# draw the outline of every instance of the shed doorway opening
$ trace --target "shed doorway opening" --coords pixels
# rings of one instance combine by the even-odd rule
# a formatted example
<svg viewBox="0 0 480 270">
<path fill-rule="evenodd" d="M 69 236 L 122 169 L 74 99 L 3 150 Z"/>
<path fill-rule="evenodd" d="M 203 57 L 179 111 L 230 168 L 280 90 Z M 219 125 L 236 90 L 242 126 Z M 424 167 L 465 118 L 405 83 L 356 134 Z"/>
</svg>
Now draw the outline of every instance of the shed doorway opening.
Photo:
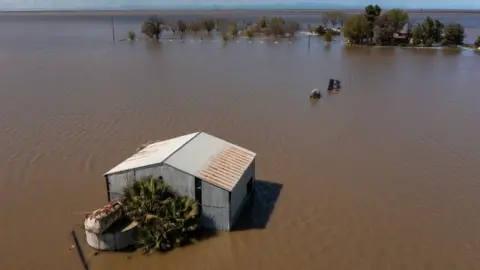
<svg viewBox="0 0 480 270">
<path fill-rule="evenodd" d="M 195 178 L 195 199 L 198 203 L 199 211 L 200 214 L 202 210 L 202 180 L 198 178 Z"/>
<path fill-rule="evenodd" d="M 253 191 L 253 178 L 252 176 L 247 184 L 247 195 L 250 195 Z"/>
</svg>

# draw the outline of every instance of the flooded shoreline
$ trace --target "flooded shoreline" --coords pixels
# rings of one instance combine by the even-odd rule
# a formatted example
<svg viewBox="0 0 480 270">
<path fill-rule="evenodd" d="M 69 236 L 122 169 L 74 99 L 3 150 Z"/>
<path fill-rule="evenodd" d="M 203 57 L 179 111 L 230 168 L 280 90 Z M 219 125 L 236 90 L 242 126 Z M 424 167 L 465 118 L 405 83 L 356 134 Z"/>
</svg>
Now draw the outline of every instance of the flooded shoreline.
<svg viewBox="0 0 480 270">
<path fill-rule="evenodd" d="M 85 246 L 84 250 L 91 269 L 274 269 L 416 269 L 475 269 L 480 267 L 480 218 L 478 214 L 480 170 L 477 165 L 480 160 L 480 130 L 477 119 L 480 114 L 480 79 L 473 73 L 480 68 L 478 57 L 430 50 L 371 49 L 349 50 L 335 44 L 326 49 L 321 39 L 313 40 L 309 51 L 305 37 L 290 43 L 235 42 L 224 46 L 216 42 L 163 42 L 157 46 L 145 42 L 112 44 L 108 19 L 104 21 L 19 21 L 0 24 L 3 34 L 0 38 L 0 145 L 0 239 L 2 243 L 0 269 L 81 269 L 81 264 L 74 250 L 68 250 L 72 243 L 70 232 L 84 217 L 74 213 L 92 210 L 107 202 L 104 172 L 130 155 L 143 143 L 203 130 L 257 152 L 256 170 L 258 180 L 282 187 L 273 204 L 267 187 L 258 202 L 272 212 L 264 228 L 239 230 L 231 233 L 221 233 L 200 243 L 165 254 L 146 256 L 134 253 L 93 255 Z M 326 93 L 328 78 L 342 79 L 342 89 L 337 95 L 325 95 L 315 104 L 309 103 L 308 92 L 315 87 Z M 118 20 L 117 30 L 123 33 L 138 25 L 136 20 Z M 253 219 L 264 219 L 264 212 L 249 213 Z"/>
</svg>

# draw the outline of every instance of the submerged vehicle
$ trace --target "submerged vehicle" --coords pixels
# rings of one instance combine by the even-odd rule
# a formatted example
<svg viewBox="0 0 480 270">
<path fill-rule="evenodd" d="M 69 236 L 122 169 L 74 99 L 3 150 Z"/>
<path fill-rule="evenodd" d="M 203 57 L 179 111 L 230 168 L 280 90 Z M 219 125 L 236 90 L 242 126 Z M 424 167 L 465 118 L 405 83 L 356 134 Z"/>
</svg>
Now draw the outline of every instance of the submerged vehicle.
<svg viewBox="0 0 480 270">
<path fill-rule="evenodd" d="M 341 87 L 340 82 L 339 80 L 331 79 L 329 81 L 328 87 L 328 91 L 339 91 Z"/>
<path fill-rule="evenodd" d="M 313 89 L 310 93 L 310 98 L 317 99 L 319 99 L 321 96 L 320 91 L 317 89 Z"/>
<path fill-rule="evenodd" d="M 327 90 L 330 92 L 337 92 L 339 91 L 341 87 L 340 82 L 339 80 L 331 79 L 330 78 Z M 312 90 L 309 95 L 311 99 L 317 99 L 321 98 L 321 95 L 320 90 L 319 90 L 315 88 L 315 89 Z"/>
</svg>

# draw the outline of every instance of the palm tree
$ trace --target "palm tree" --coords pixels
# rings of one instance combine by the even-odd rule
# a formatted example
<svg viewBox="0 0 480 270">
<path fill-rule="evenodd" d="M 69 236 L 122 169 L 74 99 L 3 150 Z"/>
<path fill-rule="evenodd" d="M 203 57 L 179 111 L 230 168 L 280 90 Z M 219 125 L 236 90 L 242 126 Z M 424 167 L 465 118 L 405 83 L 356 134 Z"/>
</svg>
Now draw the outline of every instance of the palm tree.
<svg viewBox="0 0 480 270">
<path fill-rule="evenodd" d="M 184 196 L 177 196 L 168 190 L 168 185 L 162 180 L 158 180 L 154 178 L 144 178 L 134 182 L 125 188 L 122 199 L 125 214 L 133 221 L 137 221 L 139 232 L 138 245 L 146 252 L 157 250 L 168 250 L 186 243 L 190 240 L 192 232 L 197 229 L 198 219 L 198 206 L 196 201 Z"/>
</svg>

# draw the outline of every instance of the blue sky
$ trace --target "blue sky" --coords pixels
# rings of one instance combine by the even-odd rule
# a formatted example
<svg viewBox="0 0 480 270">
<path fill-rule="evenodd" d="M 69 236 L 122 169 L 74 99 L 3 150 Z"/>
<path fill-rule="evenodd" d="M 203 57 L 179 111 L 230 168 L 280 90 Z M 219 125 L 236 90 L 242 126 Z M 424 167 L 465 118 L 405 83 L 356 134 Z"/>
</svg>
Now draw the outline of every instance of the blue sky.
<svg viewBox="0 0 480 270">
<path fill-rule="evenodd" d="M 353 7 L 364 6 L 368 4 L 378 4 L 385 8 L 397 7 L 402 8 L 448 8 L 471 9 L 480 9 L 480 0 L 457 0 L 453 1 L 441 0 L 379 0 L 375 1 L 361 0 L 0 0 L 0 10 L 14 10 L 37 9 L 57 10 L 58 9 L 119 9 L 132 7 L 149 9 L 172 8 L 203 8 L 215 6 L 219 6 L 227 8 L 244 7 L 258 7 L 273 8 L 278 7 L 319 8 Z"/>
</svg>

